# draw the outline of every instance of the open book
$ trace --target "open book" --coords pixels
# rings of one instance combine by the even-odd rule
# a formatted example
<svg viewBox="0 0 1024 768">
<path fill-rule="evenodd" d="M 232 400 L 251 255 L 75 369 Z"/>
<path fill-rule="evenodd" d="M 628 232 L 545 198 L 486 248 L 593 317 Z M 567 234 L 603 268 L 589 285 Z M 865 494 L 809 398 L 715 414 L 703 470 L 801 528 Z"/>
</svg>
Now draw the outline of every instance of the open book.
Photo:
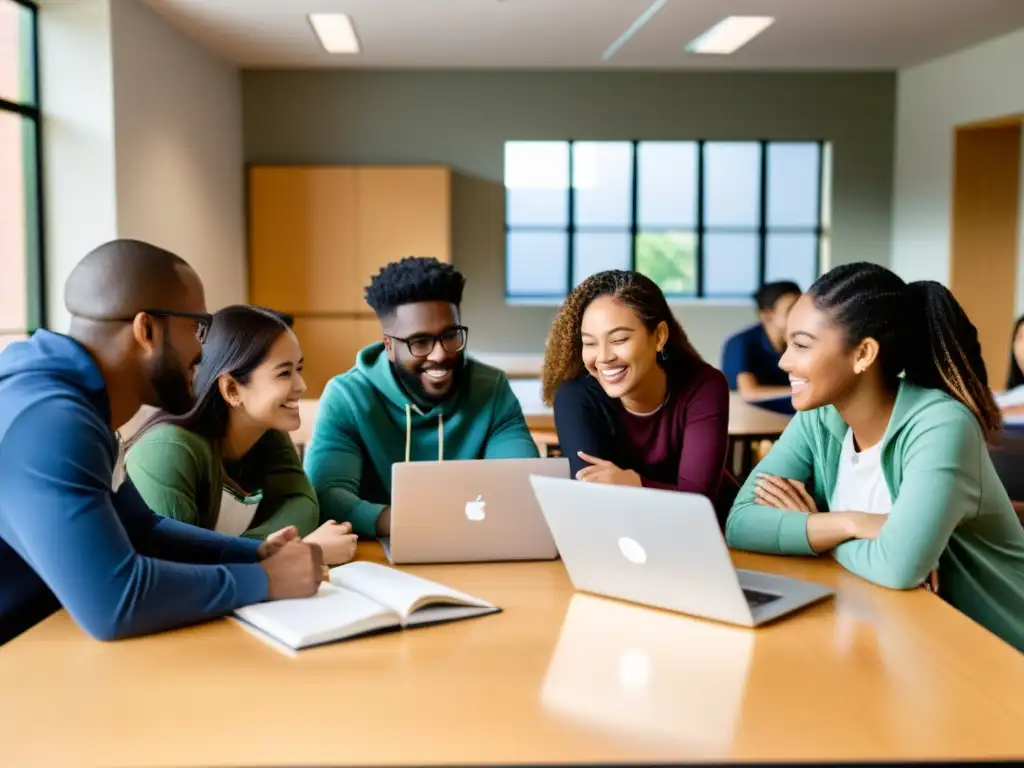
<svg viewBox="0 0 1024 768">
<path fill-rule="evenodd" d="M 321 584 L 318 593 L 312 597 L 266 602 L 243 607 L 234 612 L 238 619 L 290 649 L 296 650 L 382 630 L 446 622 L 498 612 L 499 608 L 487 602 L 450 588 L 382 565 L 358 561 L 333 568 L 330 572 L 330 583 Z"/>
</svg>

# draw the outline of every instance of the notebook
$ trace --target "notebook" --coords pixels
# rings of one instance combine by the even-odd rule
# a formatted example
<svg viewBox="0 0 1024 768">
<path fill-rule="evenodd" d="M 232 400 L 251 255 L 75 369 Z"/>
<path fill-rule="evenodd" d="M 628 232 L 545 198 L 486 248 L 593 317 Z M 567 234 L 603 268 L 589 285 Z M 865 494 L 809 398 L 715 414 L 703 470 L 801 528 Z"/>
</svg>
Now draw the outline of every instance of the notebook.
<svg viewBox="0 0 1024 768">
<path fill-rule="evenodd" d="M 374 563 L 359 561 L 332 568 L 330 572 L 330 582 L 321 584 L 318 593 L 312 597 L 260 603 L 235 609 L 235 619 L 292 651 L 380 631 L 447 622 L 499 612 L 500 608 L 480 599 L 431 581 Z"/>
</svg>

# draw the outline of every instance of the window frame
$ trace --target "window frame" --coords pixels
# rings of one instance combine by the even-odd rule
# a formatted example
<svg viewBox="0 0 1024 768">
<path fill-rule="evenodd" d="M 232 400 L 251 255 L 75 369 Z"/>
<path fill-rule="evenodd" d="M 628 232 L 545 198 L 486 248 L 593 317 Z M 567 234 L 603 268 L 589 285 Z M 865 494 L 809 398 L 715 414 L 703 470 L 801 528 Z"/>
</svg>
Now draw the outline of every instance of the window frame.
<svg viewBox="0 0 1024 768">
<path fill-rule="evenodd" d="M 29 173 L 24 174 L 22 182 L 25 186 L 27 251 L 26 256 L 26 300 L 25 327 L 13 329 L 0 328 L 0 336 L 25 334 L 30 335 L 36 330 L 44 326 L 46 305 L 45 296 L 45 246 L 43 172 L 43 143 L 39 53 L 39 4 L 33 0 L 3 0 L 29 10 L 31 22 L 31 55 L 29 61 L 33 94 L 33 103 L 10 100 L 0 96 L 0 112 L 12 113 L 31 123 L 34 155 L 24 166 Z"/>
<path fill-rule="evenodd" d="M 638 222 L 639 206 L 639 148 L 641 144 L 694 144 L 696 160 L 695 177 L 695 218 L 692 230 L 695 237 L 694 270 L 695 291 L 691 293 L 665 293 L 669 301 L 711 301 L 750 300 L 750 294 L 715 293 L 707 295 L 705 283 L 705 239 L 708 234 L 754 234 L 758 240 L 758 253 L 756 290 L 765 284 L 769 234 L 798 234 L 813 235 L 816 243 L 815 276 L 821 275 L 826 240 L 830 230 L 824 221 L 827 141 L 820 139 L 642 139 L 598 140 L 558 139 L 568 145 L 568 225 L 509 225 L 507 201 L 504 216 L 505 252 L 505 300 L 511 304 L 524 304 L 562 301 L 567 294 L 557 293 L 509 293 L 509 280 L 511 266 L 507 249 L 509 234 L 515 232 L 542 232 L 567 234 L 566 275 L 567 292 L 571 292 L 575 285 L 575 235 L 579 232 L 628 232 L 630 237 L 629 269 L 636 270 L 637 236 L 646 233 L 669 233 L 681 231 L 680 227 L 666 226 L 640 226 Z M 632 151 L 631 190 L 631 212 L 629 226 L 613 225 L 577 225 L 575 213 L 574 162 L 574 146 L 578 143 L 621 143 L 630 142 Z M 758 221 L 754 226 L 737 226 L 707 225 L 704 199 L 706 174 L 705 144 L 758 144 L 760 153 Z M 817 151 L 816 225 L 812 226 L 772 226 L 768 225 L 769 146 L 783 144 L 816 145 Z"/>
</svg>

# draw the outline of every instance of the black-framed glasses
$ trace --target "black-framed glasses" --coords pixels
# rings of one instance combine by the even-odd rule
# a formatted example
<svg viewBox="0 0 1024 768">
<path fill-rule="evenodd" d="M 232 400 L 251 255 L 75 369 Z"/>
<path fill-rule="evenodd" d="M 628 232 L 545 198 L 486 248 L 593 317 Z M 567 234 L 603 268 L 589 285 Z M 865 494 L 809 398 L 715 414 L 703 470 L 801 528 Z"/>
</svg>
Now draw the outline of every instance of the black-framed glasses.
<svg viewBox="0 0 1024 768">
<path fill-rule="evenodd" d="M 173 317 L 191 319 L 196 322 L 195 332 L 196 337 L 203 344 L 213 320 L 212 314 L 191 313 L 152 309 L 142 309 L 141 312 L 156 317 Z"/>
<path fill-rule="evenodd" d="M 443 349 L 449 353 L 456 353 L 461 351 L 465 348 L 468 338 L 468 328 L 464 326 L 455 326 L 438 335 L 419 334 L 404 338 L 385 334 L 388 338 L 405 344 L 413 357 L 424 358 L 431 354 L 437 343 L 441 344 Z"/>
</svg>

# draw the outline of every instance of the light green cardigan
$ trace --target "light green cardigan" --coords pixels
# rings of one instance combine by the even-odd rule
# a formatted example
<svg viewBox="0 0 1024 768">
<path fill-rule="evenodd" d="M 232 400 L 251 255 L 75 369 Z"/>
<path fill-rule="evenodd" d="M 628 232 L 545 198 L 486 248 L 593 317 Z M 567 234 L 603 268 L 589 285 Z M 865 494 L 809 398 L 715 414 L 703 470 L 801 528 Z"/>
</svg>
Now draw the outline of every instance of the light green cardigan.
<svg viewBox="0 0 1024 768">
<path fill-rule="evenodd" d="M 902 382 L 882 445 L 882 469 L 893 503 L 889 517 L 876 540 L 848 540 L 832 550 L 836 560 L 851 572 L 882 586 L 898 589 L 916 588 L 938 565 L 940 594 L 948 603 L 1024 652 L 1024 531 L 993 465 L 978 422 L 966 407 L 945 393 Z M 743 485 L 727 519 L 726 536 L 729 547 L 772 554 L 813 555 L 806 533 L 807 514 L 759 506 L 754 495 L 758 472 L 806 483 L 820 510 L 827 510 L 835 485 L 843 440 L 848 428 L 833 406 L 798 413 L 776 444 Z"/>
</svg>

